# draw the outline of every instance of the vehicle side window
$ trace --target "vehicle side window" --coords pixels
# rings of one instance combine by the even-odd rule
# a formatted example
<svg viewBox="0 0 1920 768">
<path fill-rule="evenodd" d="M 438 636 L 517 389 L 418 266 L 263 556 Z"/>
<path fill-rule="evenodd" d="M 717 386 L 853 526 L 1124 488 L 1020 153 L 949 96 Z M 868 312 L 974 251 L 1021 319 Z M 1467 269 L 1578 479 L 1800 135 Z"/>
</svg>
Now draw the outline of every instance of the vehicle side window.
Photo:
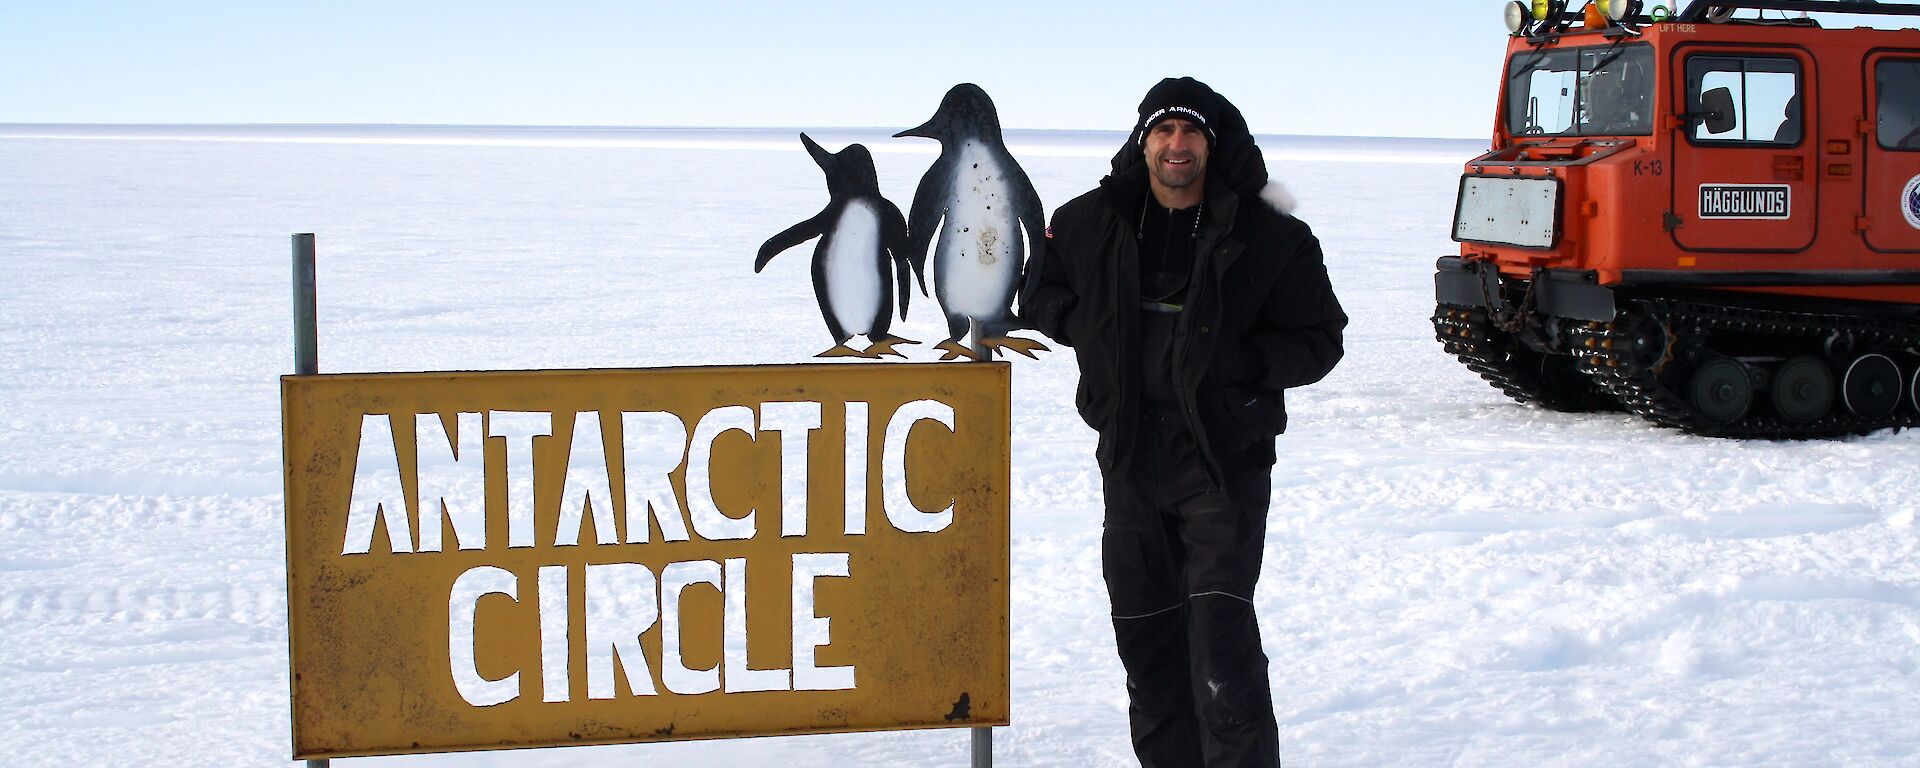
<svg viewBox="0 0 1920 768">
<path fill-rule="evenodd" d="M 1881 60 L 1875 67 L 1877 102 L 1877 141 L 1883 149 L 1920 150 L 1920 60 Z"/>
<path fill-rule="evenodd" d="M 1696 144 L 1758 144 L 1782 146 L 1799 144 L 1804 133 L 1799 62 L 1789 58 L 1713 56 L 1696 56 L 1687 61 L 1689 137 Z"/>
</svg>

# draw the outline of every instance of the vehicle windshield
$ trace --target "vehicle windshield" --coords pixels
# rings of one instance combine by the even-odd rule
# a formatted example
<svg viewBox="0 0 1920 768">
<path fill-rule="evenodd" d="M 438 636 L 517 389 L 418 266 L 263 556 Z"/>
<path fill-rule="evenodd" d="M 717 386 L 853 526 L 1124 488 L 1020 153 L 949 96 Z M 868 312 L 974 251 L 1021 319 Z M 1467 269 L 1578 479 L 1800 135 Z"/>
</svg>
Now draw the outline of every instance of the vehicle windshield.
<svg viewBox="0 0 1920 768">
<path fill-rule="evenodd" d="M 1514 56 L 1509 64 L 1506 107 L 1508 132 L 1517 136 L 1570 136 L 1651 135 L 1653 123 L 1652 114 L 1654 81 L 1653 51 L 1650 45 L 1641 43 L 1523 52 Z"/>
</svg>

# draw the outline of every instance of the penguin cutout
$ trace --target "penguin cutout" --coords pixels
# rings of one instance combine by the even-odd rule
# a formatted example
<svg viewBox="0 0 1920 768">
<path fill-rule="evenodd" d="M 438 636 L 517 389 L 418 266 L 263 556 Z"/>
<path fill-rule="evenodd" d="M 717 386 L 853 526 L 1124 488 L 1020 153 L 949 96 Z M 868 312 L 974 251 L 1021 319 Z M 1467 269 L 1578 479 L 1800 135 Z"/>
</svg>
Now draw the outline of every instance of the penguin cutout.
<svg viewBox="0 0 1920 768">
<path fill-rule="evenodd" d="M 908 259 L 905 221 L 899 209 L 880 194 L 873 158 L 867 148 L 857 142 L 836 153 L 829 153 L 802 132 L 799 138 L 825 175 L 830 199 L 823 211 L 769 238 L 760 248 L 753 268 L 757 274 L 779 253 L 818 236 L 811 271 L 816 297 L 834 345 L 815 357 L 856 357 L 876 359 L 888 354 L 905 358 L 895 347 L 919 342 L 888 334 L 895 290 L 889 272 L 897 278 L 901 319 L 905 319 L 910 295 L 909 268 L 919 275 L 922 270 Z M 855 350 L 847 344 L 854 335 L 864 335 L 869 342 L 865 350 Z M 927 293 L 922 273 L 921 292 Z"/>
<path fill-rule="evenodd" d="M 917 271 L 921 271 L 932 246 L 936 296 L 947 319 L 949 337 L 936 347 L 947 352 L 942 360 L 987 358 L 993 350 L 1009 349 L 1034 358 L 1033 350 L 1048 350 L 1041 342 L 1007 335 L 1009 331 L 1024 327 L 1011 308 L 1022 283 L 1025 248 L 1040 248 L 1045 227 L 1041 203 L 1029 179 L 1005 147 L 995 107 L 983 89 L 967 82 L 950 88 L 932 119 L 894 136 L 931 138 L 942 142 L 941 154 L 921 179 L 911 206 L 906 249 Z M 973 350 L 959 343 L 971 330 Z"/>
</svg>

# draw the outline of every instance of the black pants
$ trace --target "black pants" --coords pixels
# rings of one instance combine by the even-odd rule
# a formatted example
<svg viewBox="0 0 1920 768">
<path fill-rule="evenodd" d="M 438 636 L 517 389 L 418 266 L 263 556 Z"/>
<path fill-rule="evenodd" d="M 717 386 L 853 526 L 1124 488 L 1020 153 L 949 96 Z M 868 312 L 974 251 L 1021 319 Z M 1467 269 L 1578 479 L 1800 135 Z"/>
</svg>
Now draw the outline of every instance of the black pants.
<svg viewBox="0 0 1920 768">
<path fill-rule="evenodd" d="M 1225 490 L 1213 486 L 1190 437 L 1175 419 L 1149 417 L 1143 422 L 1130 471 L 1106 478 L 1103 560 L 1119 654 L 1126 671 L 1132 736 L 1137 757 L 1145 768 L 1187 768 L 1233 766 L 1279 767 L 1277 728 L 1252 598 L 1260 567 L 1271 479 L 1269 469 L 1244 478 L 1230 478 Z"/>
</svg>

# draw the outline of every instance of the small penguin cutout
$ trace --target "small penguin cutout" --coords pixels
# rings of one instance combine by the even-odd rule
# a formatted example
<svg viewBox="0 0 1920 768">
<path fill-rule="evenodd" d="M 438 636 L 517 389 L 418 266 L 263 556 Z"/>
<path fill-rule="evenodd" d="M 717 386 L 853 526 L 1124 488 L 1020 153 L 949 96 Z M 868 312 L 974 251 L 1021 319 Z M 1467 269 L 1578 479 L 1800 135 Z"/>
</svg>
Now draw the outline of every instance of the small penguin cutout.
<svg viewBox="0 0 1920 768">
<path fill-rule="evenodd" d="M 907 251 L 917 272 L 923 269 L 929 248 L 933 248 L 934 292 L 947 320 L 949 337 L 936 347 L 946 352 L 942 359 L 984 359 L 1003 349 L 1034 357 L 1033 351 L 1049 349 L 1038 341 L 1010 336 L 1008 332 L 1025 327 L 1012 311 L 1016 296 L 1022 288 L 1026 249 L 1043 247 L 1044 211 L 1031 182 L 1005 146 L 995 107 L 985 91 L 970 82 L 950 88 L 933 117 L 924 124 L 895 135 L 939 140 L 942 152 L 920 181 L 909 213 Z M 971 348 L 959 340 L 970 336 Z"/>
<path fill-rule="evenodd" d="M 802 132 L 801 142 L 825 175 L 830 199 L 823 211 L 771 237 L 759 249 L 753 270 L 758 274 L 776 254 L 817 237 L 811 271 L 816 298 L 834 345 L 815 357 L 854 357 L 877 359 L 889 354 L 905 358 L 895 347 L 919 343 L 889 334 L 896 279 L 901 319 L 905 319 L 910 295 L 909 269 L 920 274 L 920 269 L 908 259 L 905 221 L 899 209 L 880 194 L 873 158 L 865 146 L 855 143 L 836 153 L 829 153 Z M 866 336 L 867 348 L 858 351 L 847 343 L 856 335 Z M 924 275 L 920 276 L 922 294 L 926 294 Z"/>
</svg>

